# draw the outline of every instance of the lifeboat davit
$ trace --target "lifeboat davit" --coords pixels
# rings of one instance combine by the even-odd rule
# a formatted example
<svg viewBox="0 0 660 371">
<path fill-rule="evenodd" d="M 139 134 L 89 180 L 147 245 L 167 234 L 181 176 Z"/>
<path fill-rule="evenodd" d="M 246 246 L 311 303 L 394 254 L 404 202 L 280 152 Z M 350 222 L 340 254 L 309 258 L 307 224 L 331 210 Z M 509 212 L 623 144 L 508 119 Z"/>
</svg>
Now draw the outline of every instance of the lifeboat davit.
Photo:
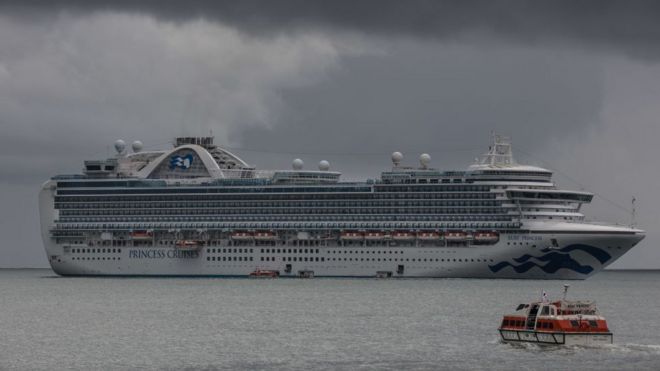
<svg viewBox="0 0 660 371">
<path fill-rule="evenodd" d="M 483 232 L 479 231 L 481 232 L 476 232 L 474 235 L 474 241 L 479 242 L 491 243 L 499 241 L 499 234 L 496 232 Z"/>
<path fill-rule="evenodd" d="M 446 241 L 451 242 L 459 242 L 466 241 L 468 238 L 468 233 L 464 232 L 460 232 L 453 231 L 455 232 L 449 232 L 445 233 L 444 237 Z"/>
<path fill-rule="evenodd" d="M 364 233 L 356 231 L 345 231 L 340 234 L 340 238 L 341 240 L 350 241 L 360 241 L 364 239 Z"/>
<path fill-rule="evenodd" d="M 231 235 L 231 239 L 234 240 L 250 240 L 253 238 L 252 233 L 248 232 L 238 231 L 237 232 L 233 232 Z"/>
<path fill-rule="evenodd" d="M 545 293 L 543 300 L 526 304 L 520 304 L 516 309 L 515 313 L 504 316 L 499 329 L 501 337 L 504 342 L 516 343 L 523 342 L 558 345 L 583 345 L 590 346 L 611 344 L 613 340 L 613 333 L 609 330 L 606 320 L 598 311 L 594 301 L 570 301 L 565 299 L 568 285 L 565 285 L 564 298 L 560 300 L 550 302 L 545 299 Z"/>
<path fill-rule="evenodd" d="M 415 233 L 411 232 L 401 231 L 397 231 L 392 234 L 392 238 L 393 240 L 402 241 L 410 241 L 415 239 Z"/>
<path fill-rule="evenodd" d="M 264 270 L 258 269 L 248 274 L 250 278 L 278 278 L 279 276 L 279 271 L 273 270 Z"/>
<path fill-rule="evenodd" d="M 427 232 L 419 232 L 416 237 L 420 240 L 425 241 L 432 241 L 439 240 L 441 236 L 440 233 L 436 232 L 431 232 L 425 231 Z"/>
<path fill-rule="evenodd" d="M 203 244 L 203 242 L 202 241 L 192 240 L 177 240 L 175 246 L 178 250 L 190 250 L 190 251 L 199 249 Z"/>
<path fill-rule="evenodd" d="M 277 239 L 277 235 L 273 232 L 269 231 L 259 231 L 254 233 L 254 238 L 255 240 L 264 241 L 272 241 Z"/>
</svg>

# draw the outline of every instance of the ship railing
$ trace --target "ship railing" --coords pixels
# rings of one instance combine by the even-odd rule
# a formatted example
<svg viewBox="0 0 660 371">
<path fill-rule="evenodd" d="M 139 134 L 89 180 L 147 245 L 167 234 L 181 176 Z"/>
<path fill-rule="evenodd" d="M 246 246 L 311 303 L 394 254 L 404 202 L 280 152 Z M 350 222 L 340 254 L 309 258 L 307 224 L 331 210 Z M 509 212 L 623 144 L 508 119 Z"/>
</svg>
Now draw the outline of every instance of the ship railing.
<svg viewBox="0 0 660 371">
<path fill-rule="evenodd" d="M 265 179 L 274 177 L 275 171 L 273 170 L 266 170 L 244 169 L 222 169 L 222 172 L 225 178 L 232 179 Z"/>
</svg>

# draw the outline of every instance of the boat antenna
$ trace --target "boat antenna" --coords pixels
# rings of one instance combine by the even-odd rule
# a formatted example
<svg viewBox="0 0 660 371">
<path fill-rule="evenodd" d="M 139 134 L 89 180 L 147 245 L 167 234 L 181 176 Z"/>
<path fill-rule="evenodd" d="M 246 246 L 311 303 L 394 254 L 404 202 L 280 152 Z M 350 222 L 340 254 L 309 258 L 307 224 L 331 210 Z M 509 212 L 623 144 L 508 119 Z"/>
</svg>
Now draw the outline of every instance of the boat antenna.
<svg viewBox="0 0 660 371">
<path fill-rule="evenodd" d="M 633 195 L 631 202 L 631 223 L 630 227 L 633 228 L 636 226 L 636 199 Z"/>
<path fill-rule="evenodd" d="M 569 284 L 564 284 L 563 299 L 564 300 L 566 300 L 567 293 L 570 286 Z"/>
</svg>

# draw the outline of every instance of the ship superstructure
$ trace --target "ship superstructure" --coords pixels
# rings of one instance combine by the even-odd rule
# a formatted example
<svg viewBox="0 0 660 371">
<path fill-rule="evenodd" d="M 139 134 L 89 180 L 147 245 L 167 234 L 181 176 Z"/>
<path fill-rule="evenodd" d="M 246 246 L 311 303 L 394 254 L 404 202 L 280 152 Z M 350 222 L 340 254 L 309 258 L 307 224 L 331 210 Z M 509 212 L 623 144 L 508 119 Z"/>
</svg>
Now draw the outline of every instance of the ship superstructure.
<svg viewBox="0 0 660 371">
<path fill-rule="evenodd" d="M 430 155 L 421 154 L 419 167 L 402 166 L 403 156 L 398 151 L 392 154 L 393 169 L 382 173 L 380 179 L 361 182 L 341 182 L 339 172 L 331 171 L 328 161 L 320 161 L 318 170 L 304 170 L 302 160 L 294 160 L 292 170 L 259 171 L 232 153 L 213 144 L 213 137 L 176 138 L 174 149 L 166 151 L 143 151 L 141 142 L 134 142 L 130 154 L 122 140 L 115 143 L 118 155 L 104 161 L 86 161 L 83 175 L 57 175 L 44 184 L 40 197 L 42 234 L 50 265 L 60 275 L 189 275 L 248 276 L 252 271 L 278 271 L 281 277 L 294 277 L 305 271 L 317 276 L 457 277 L 583 279 L 605 268 L 644 238 L 643 231 L 634 228 L 586 222 L 580 208 L 594 198 L 592 193 L 557 189 L 550 170 L 515 163 L 509 139 L 495 135 L 492 145 L 482 159 L 464 171 L 440 171 L 430 167 Z"/>
</svg>

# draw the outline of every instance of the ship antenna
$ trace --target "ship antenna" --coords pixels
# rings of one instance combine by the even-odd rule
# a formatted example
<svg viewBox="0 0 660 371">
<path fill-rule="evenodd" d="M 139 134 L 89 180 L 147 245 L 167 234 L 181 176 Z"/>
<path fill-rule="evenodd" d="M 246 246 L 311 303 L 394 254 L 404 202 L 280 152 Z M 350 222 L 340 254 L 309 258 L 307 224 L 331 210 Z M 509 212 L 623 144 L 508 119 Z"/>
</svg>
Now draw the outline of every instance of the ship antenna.
<svg viewBox="0 0 660 371">
<path fill-rule="evenodd" d="M 563 300 L 566 300 L 567 293 L 570 286 L 569 284 L 564 284 Z"/>
<path fill-rule="evenodd" d="M 636 199 L 633 195 L 631 202 L 631 228 L 634 228 L 636 225 Z"/>
</svg>

